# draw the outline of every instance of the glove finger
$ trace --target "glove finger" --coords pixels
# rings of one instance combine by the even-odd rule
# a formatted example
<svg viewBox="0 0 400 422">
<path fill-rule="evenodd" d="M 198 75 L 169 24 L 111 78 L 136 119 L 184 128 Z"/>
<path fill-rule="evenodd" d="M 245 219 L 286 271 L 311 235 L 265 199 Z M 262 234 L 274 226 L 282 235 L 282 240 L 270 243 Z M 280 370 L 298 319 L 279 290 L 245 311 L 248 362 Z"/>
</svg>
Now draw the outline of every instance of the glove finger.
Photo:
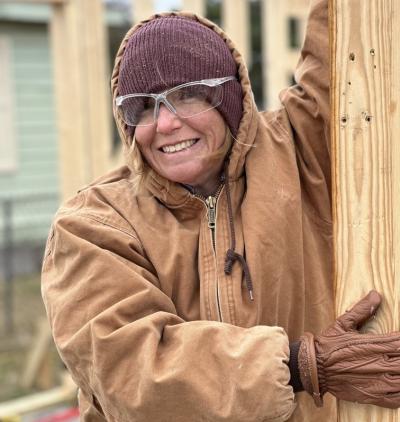
<svg viewBox="0 0 400 422">
<path fill-rule="evenodd" d="M 400 392 L 398 392 L 394 394 L 389 394 L 384 397 L 383 404 L 380 406 L 392 409 L 396 409 L 400 407 Z"/>
<path fill-rule="evenodd" d="M 342 390 L 336 397 L 340 398 L 344 400 L 354 401 L 365 404 L 372 404 L 389 408 L 396 408 L 400 407 L 400 377 L 381 376 L 377 379 L 366 381 L 368 380 L 353 380 L 352 385 L 345 389 L 346 391 L 346 396 Z"/>
<path fill-rule="evenodd" d="M 389 373 L 384 374 L 380 376 L 375 380 L 371 380 L 368 388 L 376 394 L 386 395 L 389 394 L 400 394 L 400 373 L 398 370 L 396 376 Z"/>
<path fill-rule="evenodd" d="M 394 409 L 398 409 L 400 406 L 400 393 L 396 393 L 394 394 L 389 394 L 382 396 L 374 397 L 370 397 L 362 402 L 364 404 L 370 404 L 385 408 Z"/>
<path fill-rule="evenodd" d="M 385 360 L 392 362 L 393 361 L 400 361 L 400 348 L 399 350 L 392 352 L 386 352 L 384 356 Z"/>
<path fill-rule="evenodd" d="M 400 393 L 400 370 L 396 370 L 396 374 L 388 374 L 384 375 L 385 380 L 386 382 L 386 391 L 390 393 Z"/>
<path fill-rule="evenodd" d="M 362 403 L 367 404 L 371 404 L 386 408 L 395 409 L 399 408 L 400 406 L 400 392 L 396 391 L 398 392 L 385 394 L 380 394 L 376 396 L 371 395 L 366 398 L 365 399 Z"/>
<path fill-rule="evenodd" d="M 387 372 L 395 374 L 400 374 L 400 332 L 395 332 L 384 334 L 377 334 L 373 335 L 353 333 L 342 334 L 343 338 L 348 339 L 348 346 L 341 350 L 337 350 L 338 355 L 342 357 L 340 363 L 345 367 L 349 367 L 348 371 L 356 373 L 383 373 Z M 365 341 L 363 343 L 359 342 L 361 338 Z"/>
<path fill-rule="evenodd" d="M 344 314 L 339 317 L 336 322 L 344 331 L 348 331 L 355 330 L 362 326 L 365 322 L 375 314 L 380 305 L 381 301 L 381 297 L 379 293 L 375 290 L 371 290 L 365 297 L 358 302 L 348 311 Z"/>
<path fill-rule="evenodd" d="M 383 364 L 387 369 L 389 373 L 394 374 L 400 374 L 400 351 L 396 352 L 392 352 L 386 353 L 383 356 Z"/>
</svg>

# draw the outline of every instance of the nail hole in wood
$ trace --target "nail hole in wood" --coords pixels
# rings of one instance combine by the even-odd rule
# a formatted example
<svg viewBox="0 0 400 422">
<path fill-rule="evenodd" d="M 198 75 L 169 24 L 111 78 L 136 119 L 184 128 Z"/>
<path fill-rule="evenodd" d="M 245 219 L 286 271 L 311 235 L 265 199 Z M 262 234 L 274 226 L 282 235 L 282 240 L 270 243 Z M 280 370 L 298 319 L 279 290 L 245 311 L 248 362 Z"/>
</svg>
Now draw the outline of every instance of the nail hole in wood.
<svg viewBox="0 0 400 422">
<path fill-rule="evenodd" d="M 351 61 L 355 61 L 355 54 L 354 53 L 350 53 L 349 58 Z"/>
<path fill-rule="evenodd" d="M 371 122 L 372 118 L 373 117 L 366 112 L 363 112 L 362 115 L 365 121 L 369 123 Z"/>
</svg>

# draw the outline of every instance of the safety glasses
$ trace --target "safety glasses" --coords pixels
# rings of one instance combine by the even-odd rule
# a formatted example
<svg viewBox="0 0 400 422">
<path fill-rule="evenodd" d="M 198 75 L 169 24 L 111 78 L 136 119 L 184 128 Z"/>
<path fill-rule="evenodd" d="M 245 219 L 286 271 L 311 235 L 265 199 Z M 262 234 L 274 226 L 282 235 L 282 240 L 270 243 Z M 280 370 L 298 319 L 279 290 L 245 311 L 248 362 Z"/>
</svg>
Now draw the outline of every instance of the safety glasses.
<svg viewBox="0 0 400 422">
<path fill-rule="evenodd" d="M 171 112 L 182 118 L 189 118 L 205 112 L 218 106 L 222 102 L 223 96 L 222 84 L 237 79 L 233 76 L 220 78 L 208 79 L 186 83 L 167 90 L 158 94 L 147 94 L 141 93 L 124 95 L 116 98 L 116 103 L 119 114 L 124 122 L 130 126 L 149 126 L 154 124 L 158 118 L 160 103 L 164 104 Z"/>
</svg>

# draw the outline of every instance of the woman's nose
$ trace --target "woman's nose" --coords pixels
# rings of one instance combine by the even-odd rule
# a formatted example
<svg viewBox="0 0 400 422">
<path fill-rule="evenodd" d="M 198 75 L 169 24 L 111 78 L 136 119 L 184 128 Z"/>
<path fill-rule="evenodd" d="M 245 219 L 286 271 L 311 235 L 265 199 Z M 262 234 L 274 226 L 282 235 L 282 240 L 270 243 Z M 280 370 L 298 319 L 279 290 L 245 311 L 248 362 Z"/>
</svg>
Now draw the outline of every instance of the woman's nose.
<svg viewBox="0 0 400 422">
<path fill-rule="evenodd" d="M 180 118 L 174 113 L 167 108 L 164 104 L 160 104 L 156 124 L 158 133 L 169 133 L 174 130 L 178 128 L 182 125 Z"/>
</svg>

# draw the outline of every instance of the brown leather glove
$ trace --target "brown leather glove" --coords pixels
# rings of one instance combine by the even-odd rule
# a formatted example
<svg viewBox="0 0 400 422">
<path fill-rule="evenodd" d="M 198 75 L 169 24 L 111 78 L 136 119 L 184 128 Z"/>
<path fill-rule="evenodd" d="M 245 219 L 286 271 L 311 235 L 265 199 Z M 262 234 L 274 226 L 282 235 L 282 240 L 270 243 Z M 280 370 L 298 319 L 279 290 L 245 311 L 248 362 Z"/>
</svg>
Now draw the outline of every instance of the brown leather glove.
<svg viewBox="0 0 400 422">
<path fill-rule="evenodd" d="M 390 408 L 400 408 L 400 332 L 395 332 L 388 334 L 362 334 L 357 331 L 366 321 L 374 315 L 381 302 L 381 296 L 375 291 L 371 291 L 351 309 L 337 319 L 335 323 L 320 335 L 315 337 L 310 333 L 306 333 L 302 337 L 298 356 L 300 376 L 304 389 L 312 395 L 317 406 L 322 406 L 322 397 L 326 392 L 330 392 L 339 399 Z"/>
</svg>

